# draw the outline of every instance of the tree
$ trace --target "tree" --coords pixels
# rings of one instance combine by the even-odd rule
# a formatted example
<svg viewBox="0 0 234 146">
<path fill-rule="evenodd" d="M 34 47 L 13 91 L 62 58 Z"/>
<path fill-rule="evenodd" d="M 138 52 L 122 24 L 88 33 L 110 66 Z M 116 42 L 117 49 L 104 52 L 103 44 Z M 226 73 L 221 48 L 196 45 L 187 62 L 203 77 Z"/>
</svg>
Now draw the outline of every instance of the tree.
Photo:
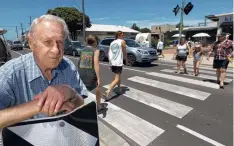
<svg viewBox="0 0 234 146">
<path fill-rule="evenodd" d="M 151 30 L 148 28 L 143 28 L 139 30 L 141 31 L 139 32 L 146 33 L 151 33 Z"/>
<path fill-rule="evenodd" d="M 68 26 L 68 28 L 71 34 L 72 39 L 75 40 L 76 40 L 77 36 L 77 32 L 80 31 L 80 32 L 83 31 L 83 13 L 82 13 L 77 9 L 73 7 L 58 7 L 54 9 L 49 9 L 47 12 L 47 14 L 50 14 L 58 16 L 64 19 Z M 87 27 L 91 27 L 91 24 L 89 16 L 85 15 L 85 26 Z"/>
<path fill-rule="evenodd" d="M 132 29 L 137 30 L 135 31 L 140 31 L 140 28 L 135 24 L 137 23 L 134 23 L 131 28 Z"/>
</svg>

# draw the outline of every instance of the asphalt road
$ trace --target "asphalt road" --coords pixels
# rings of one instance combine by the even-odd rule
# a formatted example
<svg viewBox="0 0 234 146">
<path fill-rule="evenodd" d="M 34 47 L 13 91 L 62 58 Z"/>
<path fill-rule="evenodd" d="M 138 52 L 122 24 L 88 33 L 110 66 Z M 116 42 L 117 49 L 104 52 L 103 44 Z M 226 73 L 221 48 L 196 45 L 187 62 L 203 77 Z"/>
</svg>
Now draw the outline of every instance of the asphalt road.
<svg viewBox="0 0 234 146">
<path fill-rule="evenodd" d="M 101 136 L 106 133 L 106 137 L 101 137 L 102 141 L 102 145 L 139 145 L 162 146 L 201 146 L 220 145 L 233 146 L 233 80 L 231 68 L 228 72 L 229 75 L 225 89 L 219 89 L 215 81 L 215 76 L 214 71 L 211 66 L 202 66 L 200 78 L 189 75 L 177 74 L 173 72 L 176 66 L 174 63 L 163 61 L 155 61 L 151 66 L 124 67 L 122 78 L 122 83 L 127 88 L 122 96 L 115 96 L 111 94 L 114 98 L 106 103 L 109 105 L 104 118 L 103 114 L 99 115 L 100 126 L 99 129 Z M 109 69 L 107 62 L 100 62 L 101 85 L 104 86 L 109 84 L 112 80 L 114 76 Z M 13 52 L 14 58 L 31 51 L 27 50 Z M 78 57 L 67 56 L 77 65 Z M 102 93 L 106 90 L 103 86 Z"/>
</svg>

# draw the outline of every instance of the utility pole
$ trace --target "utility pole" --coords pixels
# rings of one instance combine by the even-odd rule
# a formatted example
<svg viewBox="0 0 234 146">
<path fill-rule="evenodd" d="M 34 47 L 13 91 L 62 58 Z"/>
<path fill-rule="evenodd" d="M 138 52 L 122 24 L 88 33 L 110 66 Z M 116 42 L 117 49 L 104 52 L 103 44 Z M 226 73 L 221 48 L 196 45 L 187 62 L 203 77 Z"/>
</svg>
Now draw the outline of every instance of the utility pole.
<svg viewBox="0 0 234 146">
<path fill-rule="evenodd" d="M 85 11 L 84 4 L 84 0 L 82 0 L 82 5 L 83 19 L 83 33 L 84 43 L 86 40 L 86 36 L 85 27 L 86 29 L 85 24 Z"/>
<path fill-rule="evenodd" d="M 18 30 L 17 25 L 16 28 L 17 38 L 18 40 Z"/>
<path fill-rule="evenodd" d="M 23 26 L 21 22 L 21 31 L 22 31 L 21 35 L 23 35 Z"/>
<path fill-rule="evenodd" d="M 181 13 L 180 26 L 179 37 L 179 41 L 180 41 L 182 33 L 183 21 L 184 7 L 184 1 L 186 0 L 182 0 L 182 4 Z"/>
<path fill-rule="evenodd" d="M 29 23 L 31 27 L 31 16 L 29 16 L 30 20 L 30 23 Z"/>
</svg>

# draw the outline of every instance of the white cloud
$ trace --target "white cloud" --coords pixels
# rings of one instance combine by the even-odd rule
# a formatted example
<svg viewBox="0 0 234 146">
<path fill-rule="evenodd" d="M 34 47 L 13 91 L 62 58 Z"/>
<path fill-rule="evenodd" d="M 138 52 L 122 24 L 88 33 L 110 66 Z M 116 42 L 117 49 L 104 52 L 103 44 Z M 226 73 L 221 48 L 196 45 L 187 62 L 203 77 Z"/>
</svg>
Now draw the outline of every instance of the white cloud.
<svg viewBox="0 0 234 146">
<path fill-rule="evenodd" d="M 106 20 L 111 19 L 107 17 L 103 17 L 101 18 L 95 18 L 91 20 Z"/>
</svg>

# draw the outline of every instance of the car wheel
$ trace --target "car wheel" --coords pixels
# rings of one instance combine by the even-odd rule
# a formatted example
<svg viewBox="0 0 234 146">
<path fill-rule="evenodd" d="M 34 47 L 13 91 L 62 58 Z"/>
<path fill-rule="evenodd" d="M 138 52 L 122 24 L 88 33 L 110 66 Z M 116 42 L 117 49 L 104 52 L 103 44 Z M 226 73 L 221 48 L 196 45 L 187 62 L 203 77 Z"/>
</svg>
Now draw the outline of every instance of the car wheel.
<svg viewBox="0 0 234 146">
<path fill-rule="evenodd" d="M 133 66 L 136 62 L 136 57 L 132 54 L 130 54 L 126 57 L 128 57 L 128 64 L 129 66 Z"/>
<path fill-rule="evenodd" d="M 76 56 L 76 52 L 74 50 L 72 53 L 72 56 Z"/>
<path fill-rule="evenodd" d="M 100 52 L 99 59 L 100 61 L 104 61 L 105 59 L 105 53 L 104 52 Z"/>
</svg>

